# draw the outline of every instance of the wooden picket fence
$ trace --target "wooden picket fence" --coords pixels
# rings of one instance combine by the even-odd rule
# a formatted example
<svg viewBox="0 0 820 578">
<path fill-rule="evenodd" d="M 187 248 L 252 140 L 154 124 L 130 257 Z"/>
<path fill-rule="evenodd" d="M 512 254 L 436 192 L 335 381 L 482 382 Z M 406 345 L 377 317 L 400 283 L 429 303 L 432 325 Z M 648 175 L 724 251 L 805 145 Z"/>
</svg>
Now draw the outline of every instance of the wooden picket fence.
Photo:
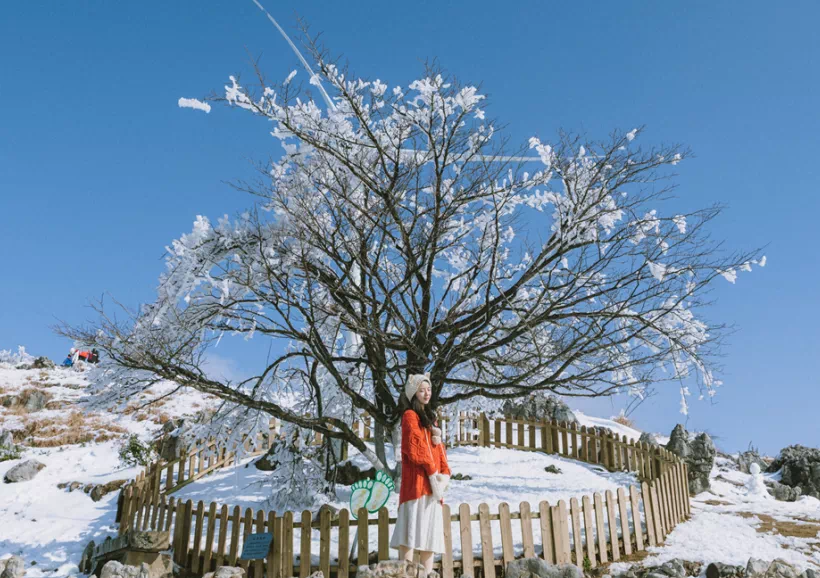
<svg viewBox="0 0 820 578">
<path fill-rule="evenodd" d="M 443 578 L 462 576 L 496 578 L 513 558 L 538 556 L 552 563 L 570 563 L 597 567 L 662 543 L 668 533 L 690 514 L 686 465 L 670 452 L 603 431 L 558 422 L 537 422 L 465 414 L 441 419 L 443 428 L 456 427 L 451 438 L 453 445 L 508 448 L 554 454 L 598 465 L 612 471 L 636 471 L 641 485 L 550 504 L 542 500 L 535 508 L 523 501 L 515 513 L 503 502 L 493 514 L 485 503 L 474 513 L 468 504 L 444 508 L 445 552 L 434 565 Z M 251 578 L 305 578 L 320 569 L 326 577 L 348 578 L 359 566 L 391 558 L 388 543 L 395 520 L 384 507 L 375 516 L 362 509 L 354 521 L 346 508 L 336 513 L 325 507 L 315 517 L 310 511 L 274 513 L 219 504 L 176 500 L 167 494 L 216 469 L 235 462 L 236 456 L 211 442 L 196 447 L 175 462 L 155 464 L 122 490 L 118 515 L 121 533 L 130 529 L 171 531 L 174 561 L 197 577 L 223 564 L 243 566 Z M 247 535 L 265 531 L 274 534 L 268 559 L 248 562 L 238 558 Z M 372 425 L 364 415 L 359 433 L 367 440 L 372 436 Z M 262 453 L 274 434 L 270 434 L 255 453 Z M 455 557 L 454 545 L 462 552 Z M 205 455 L 209 449 L 213 454 L 209 460 Z"/>
</svg>

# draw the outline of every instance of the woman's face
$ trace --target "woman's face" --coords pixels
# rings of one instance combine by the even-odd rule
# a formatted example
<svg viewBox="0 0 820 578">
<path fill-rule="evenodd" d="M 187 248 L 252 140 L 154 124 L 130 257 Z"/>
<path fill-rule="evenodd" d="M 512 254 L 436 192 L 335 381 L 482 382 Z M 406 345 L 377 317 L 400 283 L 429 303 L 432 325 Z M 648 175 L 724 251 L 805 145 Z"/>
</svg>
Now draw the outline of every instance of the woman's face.
<svg viewBox="0 0 820 578">
<path fill-rule="evenodd" d="M 431 387 L 429 381 L 424 380 L 421 384 L 416 393 L 415 397 L 424 405 L 430 402 L 431 394 Z"/>
</svg>

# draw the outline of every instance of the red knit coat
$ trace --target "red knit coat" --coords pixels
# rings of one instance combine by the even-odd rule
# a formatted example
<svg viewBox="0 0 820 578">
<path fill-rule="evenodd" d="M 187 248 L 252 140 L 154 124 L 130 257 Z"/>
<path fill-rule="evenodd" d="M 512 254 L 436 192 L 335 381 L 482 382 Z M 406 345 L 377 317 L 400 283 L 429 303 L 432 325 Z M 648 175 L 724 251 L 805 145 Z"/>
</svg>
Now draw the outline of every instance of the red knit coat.
<svg viewBox="0 0 820 578">
<path fill-rule="evenodd" d="M 423 427 L 417 414 L 414 410 L 410 409 L 405 411 L 402 417 L 402 444 L 401 448 L 402 464 L 401 484 L 399 500 L 399 504 L 433 494 L 428 477 L 436 472 L 448 475 L 451 473 L 447 461 L 443 442 L 433 447 L 431 439 L 431 431 Z"/>
</svg>

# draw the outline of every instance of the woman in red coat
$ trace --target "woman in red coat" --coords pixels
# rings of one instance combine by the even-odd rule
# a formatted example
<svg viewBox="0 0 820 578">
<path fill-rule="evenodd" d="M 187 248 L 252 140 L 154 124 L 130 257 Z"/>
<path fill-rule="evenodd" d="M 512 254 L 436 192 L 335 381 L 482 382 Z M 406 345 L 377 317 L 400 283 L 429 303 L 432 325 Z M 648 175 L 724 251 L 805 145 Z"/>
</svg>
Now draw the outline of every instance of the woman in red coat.
<svg viewBox="0 0 820 578">
<path fill-rule="evenodd" d="M 431 397 L 431 385 L 429 374 L 409 376 L 399 407 L 402 412 L 402 435 L 401 456 L 402 468 L 398 515 L 390 547 L 399 549 L 400 558 L 412 561 L 415 549 L 419 551 L 421 561 L 428 575 L 432 568 L 434 553 L 444 553 L 442 504 L 450 475 L 440 429 L 436 427 L 435 414 L 428 404 Z"/>
</svg>

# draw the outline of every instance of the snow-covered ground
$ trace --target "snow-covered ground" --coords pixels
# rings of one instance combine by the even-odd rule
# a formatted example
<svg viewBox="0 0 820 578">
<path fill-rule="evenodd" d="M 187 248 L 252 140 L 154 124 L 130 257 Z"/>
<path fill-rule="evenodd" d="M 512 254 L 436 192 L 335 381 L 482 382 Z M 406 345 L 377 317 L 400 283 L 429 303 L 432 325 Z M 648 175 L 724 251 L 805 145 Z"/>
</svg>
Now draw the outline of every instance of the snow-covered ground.
<svg viewBox="0 0 820 578">
<path fill-rule="evenodd" d="M 15 484 L 0 484 L 0 558 L 17 553 L 27 561 L 27 577 L 55 577 L 76 574 L 81 552 L 89 540 L 99 541 L 115 531 L 116 491 L 94 503 L 86 493 L 57 488 L 57 484 L 69 482 L 96 483 L 132 478 L 138 469 L 121 467 L 118 455 L 120 439 L 133 432 L 147 439 L 167 419 L 192 413 L 214 402 L 196 392 L 184 392 L 169 399 L 158 409 L 141 410 L 140 404 L 169 390 L 174 384 L 162 384 L 131 402 L 132 410 L 125 416 L 102 411 L 92 412 L 83 406 L 86 395 L 84 374 L 68 370 L 19 370 L 0 362 L 0 399 L 32 388 L 49 392 L 48 408 L 30 414 L 0 406 L 0 429 L 9 428 L 43 445 L 26 449 L 21 459 L 35 458 L 47 465 L 32 481 Z M 820 501 L 807 497 L 790 504 L 750 494 L 745 487 L 750 477 L 731 468 L 727 460 L 719 459 L 712 473 L 712 491 L 693 498 L 691 520 L 676 527 L 661 547 L 651 548 L 646 563 L 656 563 L 675 558 L 706 562 L 718 561 L 744 565 L 750 556 L 765 559 L 783 558 L 801 568 L 820 565 Z M 602 468 L 552 456 L 505 449 L 463 447 L 449 449 L 448 458 L 452 471 L 473 479 L 452 482 L 447 500 L 450 504 L 469 503 L 474 512 L 480 503 L 487 503 L 493 513 L 503 501 L 515 512 L 519 503 L 566 500 L 635 483 L 631 474 L 605 472 Z M 181 489 L 175 497 L 259 508 L 271 492 L 266 474 L 255 469 L 248 458 L 237 466 L 223 469 Z M 105 433 L 104 441 L 46 447 L 50 440 L 60 440 L 58 432 L 44 437 L 33 427 L 53 422 L 66 429 L 81 427 Z M 635 439 L 641 432 L 610 420 L 575 412 L 582 425 L 607 427 Z M 333 506 L 347 507 L 350 490 L 341 486 Z M 21 460 L 0 461 L 1 476 Z M 562 474 L 549 474 L 543 469 L 550 464 L 559 467 Z M 396 512 L 397 498 L 395 492 L 387 504 L 391 512 Z M 362 456 L 353 455 L 353 462 L 365 466 Z M 456 557 L 460 556 L 459 545 L 455 539 Z M 623 564 L 611 567 L 610 572 L 623 568 Z M 520 551 L 520 536 L 513 537 Z"/>
</svg>

